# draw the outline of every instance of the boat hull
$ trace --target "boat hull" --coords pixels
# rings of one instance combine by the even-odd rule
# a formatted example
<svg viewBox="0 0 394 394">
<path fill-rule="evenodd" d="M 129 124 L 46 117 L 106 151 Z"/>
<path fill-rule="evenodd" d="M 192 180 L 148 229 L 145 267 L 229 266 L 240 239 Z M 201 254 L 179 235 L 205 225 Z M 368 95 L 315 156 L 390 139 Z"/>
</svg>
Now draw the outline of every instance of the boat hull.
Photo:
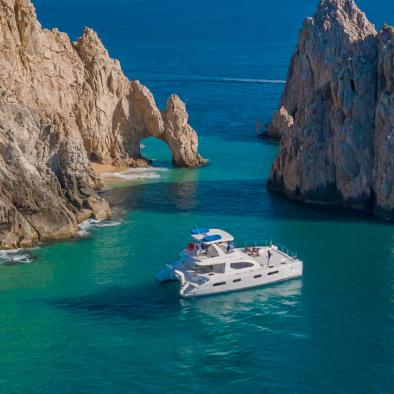
<svg viewBox="0 0 394 394">
<path fill-rule="evenodd" d="M 216 278 L 201 285 L 196 285 L 195 283 L 186 281 L 181 282 L 180 295 L 185 298 L 210 295 L 237 291 L 264 286 L 297 278 L 302 276 L 303 272 L 303 265 L 302 261 L 298 260 L 284 266 L 271 268 L 263 268 L 255 270 L 239 275 L 229 275 L 222 279 Z"/>
<path fill-rule="evenodd" d="M 178 280 L 174 274 L 174 270 L 172 266 L 167 265 L 161 271 L 160 270 L 156 276 L 156 280 L 160 283 L 164 283 L 176 281 Z"/>
</svg>

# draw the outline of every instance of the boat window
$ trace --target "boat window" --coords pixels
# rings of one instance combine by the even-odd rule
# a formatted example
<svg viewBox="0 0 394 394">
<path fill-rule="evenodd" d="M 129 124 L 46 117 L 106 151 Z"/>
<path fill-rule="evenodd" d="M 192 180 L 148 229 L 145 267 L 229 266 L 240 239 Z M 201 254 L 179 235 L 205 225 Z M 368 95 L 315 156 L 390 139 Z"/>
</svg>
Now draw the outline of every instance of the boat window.
<svg viewBox="0 0 394 394">
<path fill-rule="evenodd" d="M 271 271 L 273 272 L 269 272 L 268 275 L 271 275 L 279 273 L 279 271 Z"/>
<path fill-rule="evenodd" d="M 218 264 L 203 266 L 198 266 L 194 268 L 194 272 L 195 271 L 200 274 L 205 274 L 212 275 L 216 273 L 224 273 L 225 269 L 225 265 L 224 263 L 222 264 Z"/>
<path fill-rule="evenodd" d="M 211 266 L 198 266 L 196 270 L 197 270 L 197 272 L 201 274 L 205 274 L 212 273 L 213 269 L 213 267 Z"/>
<path fill-rule="evenodd" d="M 234 283 L 241 282 L 241 280 L 239 277 L 238 279 L 234 279 L 233 281 Z"/>
<path fill-rule="evenodd" d="M 249 268 L 253 266 L 254 266 L 254 264 L 249 262 L 233 262 L 235 263 L 231 263 L 230 266 L 233 269 L 240 269 Z"/>
<path fill-rule="evenodd" d="M 218 283 L 214 283 L 213 286 L 219 286 L 224 285 L 227 283 L 225 282 L 216 282 Z"/>
<path fill-rule="evenodd" d="M 260 273 L 259 275 L 255 275 L 254 278 L 261 278 L 262 276 Z"/>
</svg>

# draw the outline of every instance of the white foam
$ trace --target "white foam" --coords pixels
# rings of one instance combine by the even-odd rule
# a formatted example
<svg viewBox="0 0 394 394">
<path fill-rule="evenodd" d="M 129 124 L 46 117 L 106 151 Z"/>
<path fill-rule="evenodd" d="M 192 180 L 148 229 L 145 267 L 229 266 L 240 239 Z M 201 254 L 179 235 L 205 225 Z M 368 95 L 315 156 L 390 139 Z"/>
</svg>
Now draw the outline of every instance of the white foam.
<svg viewBox="0 0 394 394">
<path fill-rule="evenodd" d="M 105 220 L 107 221 L 102 221 L 96 224 L 95 227 L 115 227 L 121 224 L 121 222 L 119 221 L 113 221 Z"/>
<path fill-rule="evenodd" d="M 94 219 L 88 219 L 79 224 L 79 228 L 78 235 L 82 237 L 84 237 L 90 235 L 90 231 L 89 230 L 93 228 L 114 227 L 119 225 L 122 223 L 119 221 L 104 220 L 102 221 Z"/>
<path fill-rule="evenodd" d="M 271 84 L 284 84 L 287 82 L 284 80 L 279 80 L 263 79 L 259 79 L 239 78 L 230 78 L 225 77 L 218 79 L 219 81 L 234 82 L 252 83 Z"/>
<path fill-rule="evenodd" d="M 0 250 L 0 264 L 26 264 L 30 263 L 34 260 L 29 252 L 29 249 L 13 249 L 11 250 Z"/>
<path fill-rule="evenodd" d="M 287 81 L 279 79 L 257 78 L 228 77 L 224 76 L 204 75 L 194 74 L 174 73 L 160 72 L 156 72 L 152 71 L 148 74 L 154 74 L 163 75 L 163 77 L 168 77 L 175 80 L 180 81 L 203 82 L 218 82 L 216 83 L 225 82 L 247 83 L 256 84 L 285 84 Z"/>
<path fill-rule="evenodd" d="M 104 179 L 111 179 L 115 178 L 127 181 L 133 180 L 150 179 L 156 179 L 160 178 L 160 172 L 168 170 L 166 168 L 156 167 L 149 167 L 145 168 L 131 168 L 125 171 L 119 172 L 106 172 L 100 175 Z"/>
</svg>

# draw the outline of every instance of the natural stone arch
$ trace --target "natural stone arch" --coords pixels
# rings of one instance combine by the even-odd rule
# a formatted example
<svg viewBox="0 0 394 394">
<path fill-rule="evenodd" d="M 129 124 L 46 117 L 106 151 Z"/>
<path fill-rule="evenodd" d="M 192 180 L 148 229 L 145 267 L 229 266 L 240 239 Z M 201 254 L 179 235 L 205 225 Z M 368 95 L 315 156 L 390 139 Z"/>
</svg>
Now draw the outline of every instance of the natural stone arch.
<svg viewBox="0 0 394 394">
<path fill-rule="evenodd" d="M 188 123 L 188 116 L 185 105 L 177 95 L 171 95 L 167 101 L 167 107 L 161 113 L 150 90 L 138 81 L 129 81 L 122 71 L 118 61 L 111 59 L 96 33 L 90 29 L 85 29 L 84 33 L 74 46 L 84 66 L 86 82 L 80 95 L 75 115 L 87 150 L 90 157 L 94 157 L 99 163 L 108 163 L 116 165 L 130 166 L 143 164 L 140 149 L 140 141 L 150 136 L 159 138 L 166 142 L 172 154 L 174 165 L 182 167 L 195 167 L 205 162 L 198 153 L 198 135 Z"/>
<path fill-rule="evenodd" d="M 167 101 L 167 106 L 165 110 L 161 112 L 156 107 L 153 97 L 148 90 L 137 82 L 133 82 L 135 92 L 138 88 L 140 94 L 137 99 L 132 104 L 134 115 L 138 114 L 138 123 L 133 115 L 130 120 L 133 125 L 131 133 L 132 136 L 130 150 L 133 154 L 137 153 L 137 158 L 142 158 L 140 150 L 141 141 L 152 136 L 165 142 L 171 152 L 173 164 L 179 167 L 195 167 L 203 164 L 206 162 L 198 153 L 198 135 L 188 123 L 188 116 L 185 105 L 177 95 L 171 95 Z"/>
</svg>

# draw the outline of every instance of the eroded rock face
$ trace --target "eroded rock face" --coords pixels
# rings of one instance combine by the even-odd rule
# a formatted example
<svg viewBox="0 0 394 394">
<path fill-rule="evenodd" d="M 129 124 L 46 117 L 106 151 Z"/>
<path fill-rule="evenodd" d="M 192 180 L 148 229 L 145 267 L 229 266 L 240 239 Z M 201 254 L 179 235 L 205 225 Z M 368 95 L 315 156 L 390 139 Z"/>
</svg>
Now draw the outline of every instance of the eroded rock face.
<svg viewBox="0 0 394 394">
<path fill-rule="evenodd" d="M 172 95 L 167 101 L 167 109 L 162 113 L 164 124 L 164 132 L 158 136 L 167 143 L 171 150 L 173 156 L 173 160 L 175 164 L 181 167 L 196 166 L 202 165 L 206 162 L 198 153 L 198 140 L 196 132 L 193 129 L 188 123 L 188 116 L 185 105 L 177 95 Z"/>
<path fill-rule="evenodd" d="M 376 205 L 378 213 L 393 215 L 394 207 L 394 27 L 384 26 L 379 36 L 379 54 L 378 77 L 378 95 L 376 111 L 375 124 L 374 153 L 375 151 L 373 181 L 373 189 L 376 196 Z"/>
<path fill-rule="evenodd" d="M 77 135 L 66 136 L 61 132 L 62 124 L 49 123 L 4 91 L 0 91 L 0 247 L 9 248 L 32 245 L 35 241 L 64 238 L 75 234 L 78 222 L 93 216 L 99 219 L 106 219 L 110 214 L 108 203 L 95 193 L 99 182 L 91 172 L 89 162 L 84 151 L 81 137 Z"/>
<path fill-rule="evenodd" d="M 74 46 L 83 64 L 84 74 L 84 80 L 82 92 L 78 96 L 78 103 L 75 109 L 75 116 L 88 153 L 92 160 L 104 163 L 125 166 L 146 165 L 146 161 L 141 157 L 140 148 L 140 140 L 152 136 L 162 139 L 167 142 L 172 153 L 175 165 L 186 167 L 193 167 L 200 164 L 197 160 L 198 137 L 196 133 L 188 124 L 186 128 L 181 124 L 175 126 L 176 139 L 172 141 L 161 136 L 171 133 L 172 129 L 167 129 L 161 114 L 149 89 L 144 86 L 137 81 L 129 81 L 122 72 L 119 62 L 110 58 L 107 51 L 94 31 L 87 28 Z M 186 150 L 176 150 L 179 144 L 188 145 Z M 187 120 L 186 109 L 182 103 L 185 112 Z"/>
<path fill-rule="evenodd" d="M 163 139 L 169 146 L 176 165 L 190 167 L 203 163 L 197 152 L 198 142 L 197 133 L 190 127 L 184 104 L 175 96 L 171 96 L 167 110 L 160 112 L 150 91 L 137 81 L 129 81 L 123 73 L 118 61 L 112 60 L 94 30 L 86 29 L 77 43 L 72 43 L 67 35 L 56 30 L 43 29 L 37 19 L 34 8 L 29 0 L 0 0 L 0 247 L 7 248 L 30 245 L 38 240 L 61 238 L 75 234 L 78 222 L 92 216 L 102 219 L 110 215 L 109 205 L 96 193 L 101 184 L 90 169 L 90 161 L 121 166 L 138 166 L 147 164 L 140 151 L 140 139 L 152 136 Z"/>
<path fill-rule="evenodd" d="M 310 202 L 341 204 L 352 208 L 390 211 L 394 210 L 394 201 L 391 189 L 393 185 L 392 160 L 393 152 L 388 142 L 393 131 L 393 75 L 392 60 L 393 56 L 392 29 L 386 27 L 379 34 L 352 0 L 322 0 L 314 17 L 306 19 L 300 32 L 297 48 L 290 65 L 286 87 L 281 100 L 280 109 L 274 117 L 271 127 L 281 138 L 280 151 L 271 171 L 269 185 L 271 189 L 283 192 L 291 197 Z"/>
</svg>

